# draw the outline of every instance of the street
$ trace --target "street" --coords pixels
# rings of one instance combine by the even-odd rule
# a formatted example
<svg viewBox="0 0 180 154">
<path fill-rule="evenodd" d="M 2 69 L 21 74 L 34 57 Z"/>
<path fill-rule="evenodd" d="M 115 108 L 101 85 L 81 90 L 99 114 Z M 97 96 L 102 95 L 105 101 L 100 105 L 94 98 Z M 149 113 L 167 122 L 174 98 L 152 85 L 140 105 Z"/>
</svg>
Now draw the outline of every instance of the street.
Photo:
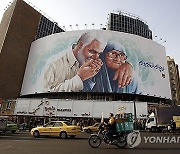
<svg viewBox="0 0 180 154">
<path fill-rule="evenodd" d="M 131 149 L 127 147 L 124 149 L 119 149 L 115 146 L 111 145 L 108 145 L 104 143 L 98 148 L 95 149 L 90 147 L 88 144 L 88 138 L 91 134 L 83 133 L 80 135 L 73 139 L 67 138 L 69 139 L 61 139 L 53 137 L 45 137 L 35 138 L 31 136 L 29 132 L 25 131 L 21 131 L 14 134 L 9 133 L 3 134 L 0 135 L 0 153 L 3 154 L 51 154 L 55 153 L 68 154 L 82 154 L 80 153 L 89 154 L 102 154 L 100 153 L 107 154 L 117 154 L 121 153 L 125 154 L 134 153 L 132 154 L 141 153 L 154 154 L 159 153 L 157 154 L 164 153 L 162 154 L 170 153 L 174 154 L 180 152 L 180 143 L 176 143 L 172 144 L 168 143 L 145 143 L 144 137 L 151 136 L 157 137 L 158 136 L 163 136 L 170 137 L 175 136 L 177 139 L 179 136 L 171 134 L 163 135 L 165 134 L 159 133 L 152 133 L 142 132 L 141 135 L 142 140 L 140 145 L 136 147 Z M 152 138 L 150 142 L 153 142 Z"/>
</svg>

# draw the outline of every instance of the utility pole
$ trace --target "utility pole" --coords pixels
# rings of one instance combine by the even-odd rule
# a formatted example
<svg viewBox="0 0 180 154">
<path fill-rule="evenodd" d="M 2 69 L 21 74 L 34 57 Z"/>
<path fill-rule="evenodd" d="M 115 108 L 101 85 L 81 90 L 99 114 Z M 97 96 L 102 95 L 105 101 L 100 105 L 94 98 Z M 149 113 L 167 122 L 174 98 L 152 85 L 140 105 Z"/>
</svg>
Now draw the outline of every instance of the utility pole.
<svg viewBox="0 0 180 154">
<path fill-rule="evenodd" d="M 136 106 L 136 100 L 138 99 L 135 99 L 134 104 L 134 121 L 135 119 L 134 124 L 134 129 L 137 130 L 137 119 Z"/>
</svg>

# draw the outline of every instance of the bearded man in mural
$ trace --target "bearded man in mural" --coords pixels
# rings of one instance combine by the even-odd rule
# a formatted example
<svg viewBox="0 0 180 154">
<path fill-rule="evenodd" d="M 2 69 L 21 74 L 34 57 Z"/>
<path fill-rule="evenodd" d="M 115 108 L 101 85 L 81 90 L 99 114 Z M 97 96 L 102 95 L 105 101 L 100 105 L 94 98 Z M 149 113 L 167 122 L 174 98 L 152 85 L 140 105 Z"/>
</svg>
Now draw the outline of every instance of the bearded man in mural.
<svg viewBox="0 0 180 154">
<path fill-rule="evenodd" d="M 96 90 L 94 91 L 103 92 L 102 87 L 98 89 L 98 85 L 97 87 L 96 84 L 105 84 L 101 81 L 101 78 L 98 79 L 97 82 L 93 82 L 93 78 L 98 78 L 98 73 L 104 76 L 108 75 L 104 72 L 100 73 L 101 68 L 104 64 L 104 60 L 100 59 L 100 54 L 102 54 L 106 46 L 106 41 L 97 34 L 99 33 L 87 32 L 83 33 L 75 45 L 63 51 L 57 60 L 53 61 L 49 66 L 45 72 L 43 80 L 44 84 L 44 92 L 66 92 L 93 91 L 94 87 Z M 129 85 L 132 79 L 133 73 L 133 69 L 132 65 L 127 62 L 119 66 L 114 72 L 113 80 L 117 82 L 117 87 L 123 87 Z"/>
</svg>

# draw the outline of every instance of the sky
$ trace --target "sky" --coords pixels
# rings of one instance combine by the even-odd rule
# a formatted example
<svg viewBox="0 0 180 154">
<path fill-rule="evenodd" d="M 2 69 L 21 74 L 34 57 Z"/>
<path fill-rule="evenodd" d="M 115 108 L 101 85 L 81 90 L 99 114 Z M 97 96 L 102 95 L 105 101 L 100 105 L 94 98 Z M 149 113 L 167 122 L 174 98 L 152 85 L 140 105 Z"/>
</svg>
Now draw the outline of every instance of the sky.
<svg viewBox="0 0 180 154">
<path fill-rule="evenodd" d="M 65 26 L 65 29 L 69 31 L 72 30 L 82 30 L 86 29 L 85 23 L 87 25 L 87 29 L 99 29 L 105 26 L 107 22 L 108 15 L 110 12 L 122 10 L 138 16 L 145 21 L 146 21 L 149 27 L 152 31 L 154 40 L 155 41 L 165 46 L 166 50 L 166 55 L 174 59 L 177 64 L 180 65 L 180 46 L 179 48 L 180 42 L 180 18 L 179 20 L 180 12 L 180 0 L 29 0 L 30 3 L 50 17 L 62 27 Z M 14 0 L 0 0 L 0 20 L 1 20 L 4 10 L 10 2 Z M 72 25 L 72 29 L 71 29 L 70 25 Z"/>
</svg>

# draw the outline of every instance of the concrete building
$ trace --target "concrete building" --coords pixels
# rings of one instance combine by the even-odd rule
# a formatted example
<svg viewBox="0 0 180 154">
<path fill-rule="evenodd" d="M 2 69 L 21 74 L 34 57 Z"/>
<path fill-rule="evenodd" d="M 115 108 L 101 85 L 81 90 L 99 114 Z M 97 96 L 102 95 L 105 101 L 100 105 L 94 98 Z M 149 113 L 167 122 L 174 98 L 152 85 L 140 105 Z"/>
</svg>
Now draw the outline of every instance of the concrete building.
<svg viewBox="0 0 180 154">
<path fill-rule="evenodd" d="M 3 16 L 0 26 L 0 83 L 0 98 L 7 99 L 11 99 L 16 98 L 20 96 L 21 85 L 23 80 L 25 70 L 28 57 L 31 44 L 35 39 L 43 37 L 49 35 L 53 33 L 65 31 L 59 27 L 55 22 L 50 20 L 43 15 L 38 11 L 22 0 L 14 0 L 12 4 L 8 7 Z M 50 26 L 45 26 L 48 24 Z"/>
<path fill-rule="evenodd" d="M 109 14 L 108 21 L 107 29 L 114 31 L 116 31 L 128 33 L 138 35 L 142 37 L 144 37 L 148 39 L 152 39 L 152 32 L 149 28 L 149 27 L 145 21 L 141 19 L 137 16 L 127 12 L 123 11 L 119 11 L 117 12 L 113 12 Z"/>
<path fill-rule="evenodd" d="M 169 56 L 167 56 L 167 60 L 169 73 L 170 81 L 171 91 L 172 97 L 172 101 L 174 105 L 180 105 L 180 81 L 179 72 L 178 65 L 175 63 L 174 59 Z"/>
</svg>

